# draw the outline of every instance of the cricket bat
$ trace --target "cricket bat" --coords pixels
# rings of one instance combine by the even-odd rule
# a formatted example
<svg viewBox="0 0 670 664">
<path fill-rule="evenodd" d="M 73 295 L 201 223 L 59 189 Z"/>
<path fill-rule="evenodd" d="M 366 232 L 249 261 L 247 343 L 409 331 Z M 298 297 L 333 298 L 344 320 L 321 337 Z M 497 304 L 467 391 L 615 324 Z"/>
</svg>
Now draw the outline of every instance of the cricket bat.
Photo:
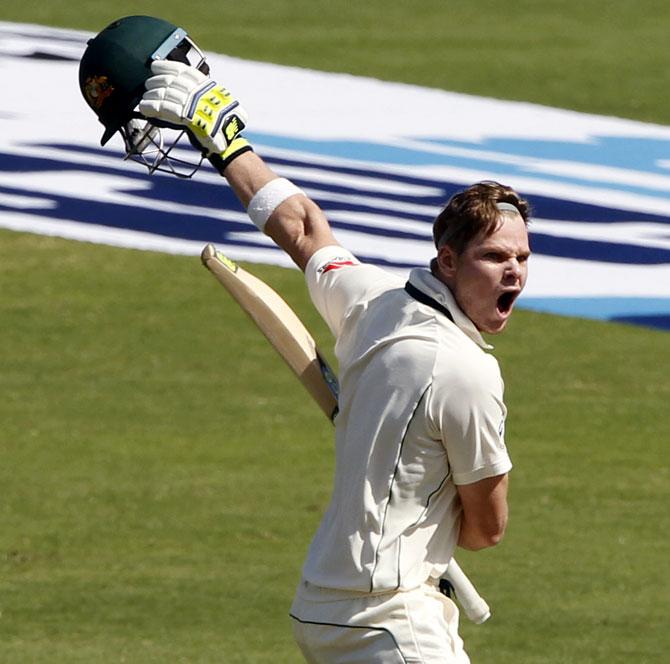
<svg viewBox="0 0 670 664">
<path fill-rule="evenodd" d="M 331 422 L 337 413 L 337 403 L 339 385 L 335 374 L 321 355 L 312 336 L 295 313 L 276 291 L 261 280 L 242 268 L 215 248 L 213 244 L 207 244 L 201 254 L 202 263 L 226 289 L 238 304 L 244 310 L 291 369 Z M 453 557 L 444 576 L 454 589 L 457 598 L 468 618 L 479 625 L 490 617 L 490 609 Z"/>
<path fill-rule="evenodd" d="M 251 318 L 270 343 L 289 366 L 328 418 L 332 421 L 337 411 L 338 383 L 336 377 L 317 349 L 315 341 L 296 314 L 282 298 L 264 282 L 239 266 L 216 249 L 211 243 L 203 249 L 201 256 L 202 262 L 226 289 L 240 306 Z"/>
</svg>

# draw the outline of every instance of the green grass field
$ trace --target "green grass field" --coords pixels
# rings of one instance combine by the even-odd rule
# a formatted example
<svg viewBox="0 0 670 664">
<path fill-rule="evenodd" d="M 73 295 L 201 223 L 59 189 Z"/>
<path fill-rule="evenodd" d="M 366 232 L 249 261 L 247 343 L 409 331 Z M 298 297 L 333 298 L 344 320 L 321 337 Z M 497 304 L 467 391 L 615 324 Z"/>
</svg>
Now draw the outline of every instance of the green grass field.
<svg viewBox="0 0 670 664">
<path fill-rule="evenodd" d="M 2 350 L 0 552 L 0 663 L 291 663 L 301 661 L 292 641 L 287 613 L 305 550 L 329 496 L 332 467 L 332 429 L 256 330 L 194 258 L 161 255 L 0 231 Z M 519 312 L 495 346 L 507 383 L 508 440 L 515 464 L 510 495 L 511 521 L 505 541 L 493 550 L 458 556 L 493 606 L 494 618 L 483 627 L 464 623 L 462 631 L 474 664 L 661 663 L 670 649 L 667 625 L 670 473 L 667 459 L 670 334 L 640 328 Z M 184 24 L 204 47 L 246 57 L 356 73 L 668 123 L 670 116 L 666 103 L 668 4 L 659 2 L 520 2 L 506 8 L 490 2 L 401 4 L 286 1 L 233 3 L 119 2 L 103 9 L 98 3 L 54 1 L 1 8 L 0 18 L 97 30 L 119 14 L 154 13 Z M 324 347 L 330 343 L 324 326 L 310 306 L 298 271 L 255 265 L 252 271 L 273 284 L 302 315 Z"/>
<path fill-rule="evenodd" d="M 351 0 L 259 0 L 204 2 L 118 0 L 111 5 L 92 0 L 50 0 L 6 4 L 0 11 L 0 20 L 20 20 L 97 31 L 116 18 L 131 14 L 158 15 L 186 27 L 199 44 L 211 50 L 251 59 L 353 73 L 500 98 L 536 102 L 554 106 L 670 124 L 670 107 L 663 102 L 670 66 L 667 36 L 670 25 L 670 4 L 665 0 L 529 0 L 501 3 L 494 0 L 423 0 L 419 3 L 368 0 L 358 3 Z"/>
</svg>

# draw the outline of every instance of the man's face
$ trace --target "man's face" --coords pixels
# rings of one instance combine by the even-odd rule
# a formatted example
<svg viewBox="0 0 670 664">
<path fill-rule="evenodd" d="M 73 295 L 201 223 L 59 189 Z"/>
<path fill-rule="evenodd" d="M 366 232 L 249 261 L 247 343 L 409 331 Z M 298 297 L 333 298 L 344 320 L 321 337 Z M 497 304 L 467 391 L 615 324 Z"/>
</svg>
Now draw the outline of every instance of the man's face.
<svg viewBox="0 0 670 664">
<path fill-rule="evenodd" d="M 503 212 L 500 217 L 501 223 L 493 233 L 487 237 L 478 236 L 469 243 L 459 256 L 448 247 L 442 247 L 437 255 L 445 282 L 450 288 L 459 306 L 481 332 L 496 334 L 504 329 L 511 314 L 514 302 L 525 285 L 527 277 L 527 263 L 530 253 L 527 228 L 520 215 L 512 212 Z"/>
</svg>

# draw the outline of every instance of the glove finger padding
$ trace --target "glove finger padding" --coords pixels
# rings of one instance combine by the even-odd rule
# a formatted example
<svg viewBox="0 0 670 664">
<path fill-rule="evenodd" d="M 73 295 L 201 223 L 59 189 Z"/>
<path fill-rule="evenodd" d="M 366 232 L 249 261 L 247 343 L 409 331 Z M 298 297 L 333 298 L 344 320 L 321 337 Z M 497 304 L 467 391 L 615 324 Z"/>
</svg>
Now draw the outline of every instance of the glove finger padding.
<svg viewBox="0 0 670 664">
<path fill-rule="evenodd" d="M 162 121 L 183 126 L 188 129 L 205 153 L 219 155 L 226 152 L 246 124 L 246 113 L 235 98 L 224 88 L 198 70 L 179 62 L 160 60 L 152 63 L 153 76 L 146 81 L 147 90 L 139 104 L 139 110 L 145 117 L 158 119 Z"/>
<path fill-rule="evenodd" d="M 143 116 L 147 118 L 155 118 L 172 124 L 181 125 L 183 124 L 182 112 L 185 100 L 177 98 L 167 98 L 165 89 L 159 89 L 145 93 L 145 95 L 140 103 L 139 109 Z M 171 94 L 170 97 L 176 96 Z"/>
</svg>

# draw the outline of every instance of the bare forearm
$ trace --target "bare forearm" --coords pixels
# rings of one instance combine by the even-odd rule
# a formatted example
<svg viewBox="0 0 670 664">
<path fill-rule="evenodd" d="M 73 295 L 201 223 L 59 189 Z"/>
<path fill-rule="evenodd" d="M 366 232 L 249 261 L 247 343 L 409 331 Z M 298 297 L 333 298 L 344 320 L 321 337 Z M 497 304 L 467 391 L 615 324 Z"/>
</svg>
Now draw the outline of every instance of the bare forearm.
<svg viewBox="0 0 670 664">
<path fill-rule="evenodd" d="M 508 486 L 508 475 L 500 475 L 468 485 L 461 485 L 457 487 L 463 508 L 459 534 L 458 544 L 462 549 L 475 550 L 495 546 L 502 538 L 506 530 L 508 518 L 507 492 Z"/>
<path fill-rule="evenodd" d="M 507 512 L 503 515 L 499 515 L 497 521 L 486 524 L 479 522 L 474 523 L 470 521 L 463 516 L 460 528 L 458 542 L 458 546 L 465 549 L 474 551 L 497 545 L 503 538 L 507 523 Z"/>
<path fill-rule="evenodd" d="M 255 193 L 270 181 L 278 177 L 266 163 L 257 155 L 253 152 L 246 152 L 232 161 L 225 170 L 224 175 L 237 197 L 246 209 Z"/>
<path fill-rule="evenodd" d="M 281 248 L 287 253 L 300 268 L 304 269 L 311 255 L 320 248 L 332 244 L 337 244 L 326 218 L 319 206 L 305 195 L 297 194 L 289 197 L 276 207 L 267 220 L 264 231 Z M 234 159 L 226 169 L 224 175 L 241 203 L 247 208 L 254 196 L 263 186 L 276 179 L 277 175 L 265 163 L 262 159 L 252 152 L 247 152 Z"/>
</svg>

